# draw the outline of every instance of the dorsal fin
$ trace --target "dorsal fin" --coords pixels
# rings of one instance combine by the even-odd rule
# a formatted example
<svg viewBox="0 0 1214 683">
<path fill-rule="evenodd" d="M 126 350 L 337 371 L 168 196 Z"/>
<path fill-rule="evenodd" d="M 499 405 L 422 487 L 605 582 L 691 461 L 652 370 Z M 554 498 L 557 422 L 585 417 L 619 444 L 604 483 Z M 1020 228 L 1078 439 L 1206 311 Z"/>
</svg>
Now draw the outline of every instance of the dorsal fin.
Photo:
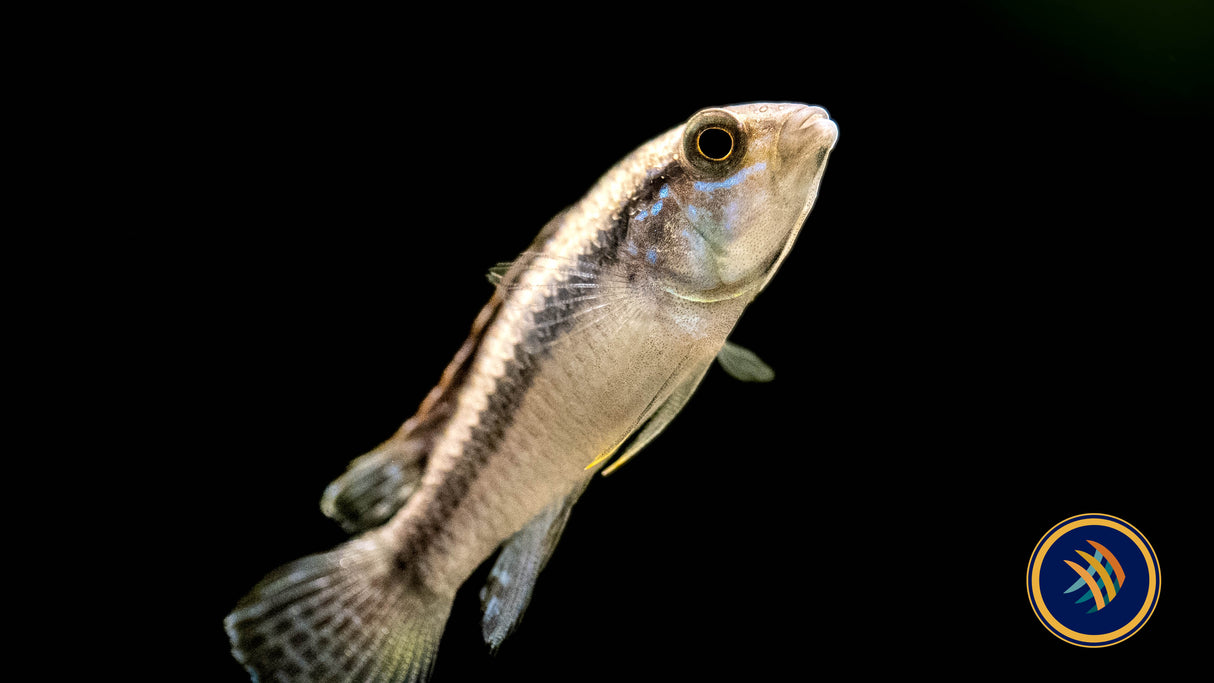
<svg viewBox="0 0 1214 683">
<path fill-rule="evenodd" d="M 486 331 L 502 305 L 500 288 L 482 309 L 473 324 L 470 334 L 443 373 L 439 382 L 427 395 L 415 415 L 405 422 L 393 437 L 372 451 L 352 461 L 345 473 L 330 484 L 322 497 L 321 508 L 325 515 L 339 522 L 345 530 L 351 533 L 361 532 L 384 523 L 400 509 L 420 483 L 434 441 L 442 432 L 453 409 L 457 393 L 469 371 L 472 359 Z"/>
<path fill-rule="evenodd" d="M 497 287 L 492 297 L 475 319 L 469 336 L 444 371 L 438 384 L 429 392 L 415 415 L 405 422 L 393 437 L 370 452 L 352 461 L 346 472 L 327 487 L 321 501 L 321 508 L 325 515 L 339 522 L 347 532 L 357 533 L 383 524 L 401 508 L 420 483 L 431 450 L 453 411 L 456 398 L 486 331 L 498 314 L 508 288 L 501 285 L 513 263 L 503 261 L 492 268 L 487 277 Z M 532 245 L 533 249 L 542 244 L 557 230 L 566 213 L 562 211 L 542 229 Z"/>
</svg>

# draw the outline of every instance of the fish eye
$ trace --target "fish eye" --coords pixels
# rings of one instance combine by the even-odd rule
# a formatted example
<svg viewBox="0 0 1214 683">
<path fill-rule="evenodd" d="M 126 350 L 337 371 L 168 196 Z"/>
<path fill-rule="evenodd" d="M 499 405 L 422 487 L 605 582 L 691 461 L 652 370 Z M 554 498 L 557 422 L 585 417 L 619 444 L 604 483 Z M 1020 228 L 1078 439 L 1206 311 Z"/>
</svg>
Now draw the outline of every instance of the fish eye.
<svg viewBox="0 0 1214 683">
<path fill-rule="evenodd" d="M 724 161 L 733 152 L 733 135 L 723 128 L 714 126 L 705 128 L 699 132 L 696 138 L 697 153 L 711 161 Z"/>
<path fill-rule="evenodd" d="M 691 117 L 684 129 L 681 159 L 697 177 L 724 177 L 735 170 L 745 153 L 745 129 L 740 119 L 730 111 L 723 109 L 705 109 Z"/>
</svg>

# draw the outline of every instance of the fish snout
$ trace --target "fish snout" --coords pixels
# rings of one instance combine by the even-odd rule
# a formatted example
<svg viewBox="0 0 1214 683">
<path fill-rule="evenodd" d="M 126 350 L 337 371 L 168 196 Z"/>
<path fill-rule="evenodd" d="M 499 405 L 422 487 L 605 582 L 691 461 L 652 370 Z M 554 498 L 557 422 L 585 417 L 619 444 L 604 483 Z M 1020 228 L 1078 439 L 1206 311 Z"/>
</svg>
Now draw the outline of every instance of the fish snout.
<svg viewBox="0 0 1214 683">
<path fill-rule="evenodd" d="M 838 138 L 838 128 L 824 108 L 817 106 L 805 105 L 789 113 L 782 127 L 778 145 L 780 155 L 786 159 L 811 155 L 815 156 L 833 148 Z"/>
</svg>

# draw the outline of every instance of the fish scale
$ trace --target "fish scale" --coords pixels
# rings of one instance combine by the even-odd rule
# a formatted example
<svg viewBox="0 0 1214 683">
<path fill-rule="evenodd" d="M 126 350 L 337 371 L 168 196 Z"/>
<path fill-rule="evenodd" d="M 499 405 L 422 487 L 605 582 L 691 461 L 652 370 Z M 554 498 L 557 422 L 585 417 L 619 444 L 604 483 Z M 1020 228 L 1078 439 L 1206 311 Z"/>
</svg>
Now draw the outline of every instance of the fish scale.
<svg viewBox="0 0 1214 683">
<path fill-rule="evenodd" d="M 788 251 L 811 207 L 838 130 L 820 107 L 761 103 L 703 110 L 620 161 L 578 202 L 549 222 L 528 249 L 507 268 L 489 273 L 498 288 L 474 322 L 472 333 L 415 415 L 386 443 L 356 461 L 326 492 L 321 508 L 358 536 L 329 552 L 302 558 L 271 573 L 242 600 L 225 621 L 235 655 L 257 678 L 308 681 L 343 680 L 353 674 L 366 681 L 423 681 L 428 677 L 456 592 L 478 566 L 502 547 L 482 595 L 484 641 L 496 649 L 515 627 L 581 493 L 597 472 L 608 473 L 633 457 L 679 413 L 718 355 L 731 374 L 750 381 L 769 381 L 774 374 L 755 355 L 726 342 L 747 304 L 764 288 Z M 711 130 L 713 154 L 703 152 L 699 140 Z"/>
<path fill-rule="evenodd" d="M 414 558 L 428 576 L 441 576 L 458 586 L 506 536 L 513 534 L 551 502 L 551 491 L 566 492 L 589 475 L 584 469 L 596 456 L 621 440 L 656 391 L 633 392 L 633 404 L 614 401 L 599 405 L 601 412 L 577 408 L 554 411 L 557 401 L 580 407 L 595 405 L 594 396 L 613 393 L 611 389 L 641 374 L 636 362 L 638 341 L 653 347 L 657 339 L 646 340 L 641 326 L 629 326 L 630 344 L 602 344 L 598 326 L 615 327 L 617 321 L 609 318 L 578 329 L 578 344 L 560 344 L 561 336 L 548 341 L 545 353 L 531 354 L 521 349 L 529 340 L 516 330 L 546 308 L 556 295 L 540 296 L 527 284 L 513 291 L 522 295 L 503 304 L 504 312 L 487 334 L 485 343 L 508 357 L 491 360 L 491 351 L 472 373 L 474 377 L 488 377 L 491 381 L 470 381 L 452 422 L 469 428 L 450 430 L 439 442 L 432 467 L 439 482 L 436 493 L 452 485 L 451 470 L 470 462 L 469 451 L 481 453 L 480 467 L 444 531 L 446 538 L 439 552 Z M 406 538 L 411 536 L 410 524 L 434 516 L 430 505 L 420 496 L 401 519 L 399 533 Z M 529 456 L 520 463 L 521 452 Z M 489 374 L 500 367 L 500 375 Z"/>
</svg>

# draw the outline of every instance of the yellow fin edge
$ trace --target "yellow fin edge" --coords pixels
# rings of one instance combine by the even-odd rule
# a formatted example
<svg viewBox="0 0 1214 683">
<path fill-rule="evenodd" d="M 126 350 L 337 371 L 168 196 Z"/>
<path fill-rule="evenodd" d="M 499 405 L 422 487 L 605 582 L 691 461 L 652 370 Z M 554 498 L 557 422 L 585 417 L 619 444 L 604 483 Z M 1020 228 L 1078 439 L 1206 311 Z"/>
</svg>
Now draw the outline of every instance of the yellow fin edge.
<svg viewBox="0 0 1214 683">
<path fill-rule="evenodd" d="M 626 437 L 617 443 L 612 447 L 608 449 L 598 456 L 589 464 L 583 469 L 590 470 L 612 457 L 629 437 Z M 619 464 L 617 463 L 612 466 L 613 468 Z M 629 435 L 631 437 L 631 431 Z"/>
<path fill-rule="evenodd" d="M 632 451 L 623 455 L 615 462 L 603 470 L 602 475 L 606 476 L 612 473 L 633 457 L 636 451 Z"/>
<path fill-rule="evenodd" d="M 628 439 L 627 437 L 594 459 L 590 464 L 585 467 L 585 470 L 590 470 L 609 459 L 617 453 L 619 449 Z M 630 459 L 632 458 L 639 449 L 631 449 L 618 460 L 602 471 L 603 476 L 609 475 Z"/>
</svg>

